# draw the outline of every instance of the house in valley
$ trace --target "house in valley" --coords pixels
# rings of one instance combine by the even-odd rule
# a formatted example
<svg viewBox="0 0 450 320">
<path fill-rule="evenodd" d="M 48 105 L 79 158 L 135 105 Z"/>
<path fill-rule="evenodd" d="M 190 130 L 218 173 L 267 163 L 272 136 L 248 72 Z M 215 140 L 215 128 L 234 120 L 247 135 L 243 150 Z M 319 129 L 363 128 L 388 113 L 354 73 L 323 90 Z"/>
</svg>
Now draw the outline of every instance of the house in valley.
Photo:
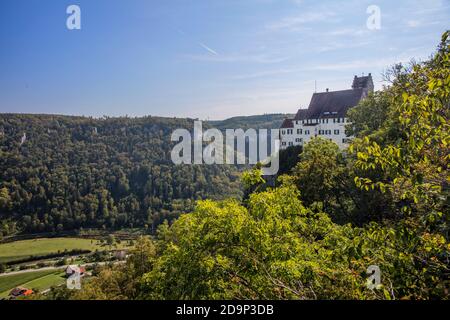
<svg viewBox="0 0 450 320">
<path fill-rule="evenodd" d="M 74 265 L 68 265 L 65 271 L 66 275 L 66 276 L 70 276 L 76 273 L 79 273 L 80 275 L 84 275 L 86 271 L 85 267 L 81 267 Z"/>
<path fill-rule="evenodd" d="M 17 298 L 30 296 L 33 294 L 33 290 L 22 287 L 17 287 L 10 291 L 9 296 L 14 299 Z"/>
</svg>

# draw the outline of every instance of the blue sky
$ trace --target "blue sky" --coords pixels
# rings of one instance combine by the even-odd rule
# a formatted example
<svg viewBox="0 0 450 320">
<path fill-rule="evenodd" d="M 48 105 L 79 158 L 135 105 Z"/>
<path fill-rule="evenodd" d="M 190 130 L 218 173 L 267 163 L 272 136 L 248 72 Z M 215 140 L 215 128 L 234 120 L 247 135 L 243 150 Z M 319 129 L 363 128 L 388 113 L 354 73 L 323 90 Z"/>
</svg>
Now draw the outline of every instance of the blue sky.
<svg viewBox="0 0 450 320">
<path fill-rule="evenodd" d="M 354 75 L 372 72 L 377 88 L 381 88 L 381 72 L 395 62 L 425 59 L 434 51 L 442 33 L 450 27 L 450 0 L 402 0 L 398 1 L 376 0 L 316 1 L 300 0 L 8 0 L 0 0 L 0 112 L 41 113 L 99 116 L 132 116 L 153 115 L 221 119 L 232 116 L 271 113 L 294 113 L 300 107 L 307 107 L 316 81 L 318 91 L 348 89 Z M 72 4 L 80 5 L 82 30 L 66 29 L 66 8 Z M 377 5 L 381 10 L 381 30 L 369 30 L 366 26 L 368 5 Z"/>
</svg>

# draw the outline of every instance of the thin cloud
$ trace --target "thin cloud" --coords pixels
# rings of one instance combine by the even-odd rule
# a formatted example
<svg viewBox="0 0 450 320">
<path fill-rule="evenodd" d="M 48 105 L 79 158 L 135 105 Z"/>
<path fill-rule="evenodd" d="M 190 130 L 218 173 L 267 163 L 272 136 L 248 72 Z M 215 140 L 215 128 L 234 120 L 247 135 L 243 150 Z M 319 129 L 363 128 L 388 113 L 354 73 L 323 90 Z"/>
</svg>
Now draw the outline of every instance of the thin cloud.
<svg viewBox="0 0 450 320">
<path fill-rule="evenodd" d="M 304 13 L 297 16 L 289 17 L 284 18 L 279 21 L 270 24 L 266 26 L 267 29 L 272 30 L 297 30 L 298 28 L 302 28 L 302 25 L 310 23 L 317 22 L 325 21 L 332 17 L 336 15 L 334 12 L 307 12 L 309 13 Z"/>
<path fill-rule="evenodd" d="M 208 55 L 183 55 L 183 57 L 196 61 L 217 62 L 226 62 L 230 63 L 239 62 L 243 62 L 263 64 L 268 64 L 279 63 L 284 61 L 288 59 L 288 57 L 279 57 L 263 54 L 224 54 Z"/>
<path fill-rule="evenodd" d="M 419 20 L 410 20 L 406 22 L 407 26 L 411 28 L 415 28 L 421 26 L 423 23 Z"/>
<path fill-rule="evenodd" d="M 339 29 L 331 31 L 326 33 L 326 35 L 333 36 L 363 36 L 369 33 L 368 29 L 358 28 L 342 28 L 344 29 Z"/>
<path fill-rule="evenodd" d="M 360 70 L 385 68 L 396 63 L 407 63 L 414 58 L 419 61 L 428 58 L 428 54 L 417 54 L 413 55 L 404 53 L 404 54 L 381 59 L 374 59 L 358 60 L 339 63 L 331 64 L 325 64 L 317 65 L 309 70 L 330 71 L 335 71 Z"/>
<path fill-rule="evenodd" d="M 322 46 L 318 46 L 315 50 L 317 52 L 321 53 L 339 50 L 343 50 L 341 49 L 347 50 L 351 48 L 358 48 L 370 45 L 372 42 L 368 40 L 365 40 L 361 41 L 353 41 L 352 43 L 344 42 L 334 42 L 328 43 Z"/>
<path fill-rule="evenodd" d="M 236 80 L 243 80 L 260 78 L 264 77 L 273 76 L 284 74 L 288 74 L 301 71 L 302 69 L 297 68 L 293 68 L 289 69 L 287 68 L 285 69 L 271 70 L 259 72 L 238 75 L 231 77 L 231 79 Z"/>
</svg>

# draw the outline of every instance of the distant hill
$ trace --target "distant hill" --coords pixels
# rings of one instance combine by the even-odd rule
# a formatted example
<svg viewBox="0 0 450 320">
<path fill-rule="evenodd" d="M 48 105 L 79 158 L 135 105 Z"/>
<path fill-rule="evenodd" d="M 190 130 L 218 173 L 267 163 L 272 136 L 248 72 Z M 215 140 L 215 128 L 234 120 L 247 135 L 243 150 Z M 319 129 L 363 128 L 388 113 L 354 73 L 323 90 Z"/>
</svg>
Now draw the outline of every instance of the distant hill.
<svg viewBox="0 0 450 320">
<path fill-rule="evenodd" d="M 174 144 L 170 140 L 171 134 L 177 127 L 192 130 L 194 119 L 152 117 L 130 118 L 96 118 L 49 115 L 0 114 L 0 232 L 4 235 L 14 233 L 17 229 L 27 232 L 59 232 L 84 228 L 120 229 L 126 227 L 147 226 L 153 230 L 165 219 L 172 220 L 182 213 L 191 211 L 196 200 L 210 198 L 241 197 L 240 167 L 207 165 L 202 166 L 188 165 L 176 166 L 171 162 L 170 153 Z M 213 126 L 221 129 L 278 128 L 284 118 L 290 115 L 275 114 L 245 117 L 237 117 L 221 121 L 211 121 L 203 127 Z"/>
<path fill-rule="evenodd" d="M 207 121 L 210 125 L 217 128 L 221 130 L 228 129 L 241 129 L 246 130 L 250 128 L 257 129 L 279 129 L 284 119 L 293 117 L 293 114 L 263 114 L 265 115 L 243 116 L 233 117 L 225 120 L 213 121 Z"/>
</svg>

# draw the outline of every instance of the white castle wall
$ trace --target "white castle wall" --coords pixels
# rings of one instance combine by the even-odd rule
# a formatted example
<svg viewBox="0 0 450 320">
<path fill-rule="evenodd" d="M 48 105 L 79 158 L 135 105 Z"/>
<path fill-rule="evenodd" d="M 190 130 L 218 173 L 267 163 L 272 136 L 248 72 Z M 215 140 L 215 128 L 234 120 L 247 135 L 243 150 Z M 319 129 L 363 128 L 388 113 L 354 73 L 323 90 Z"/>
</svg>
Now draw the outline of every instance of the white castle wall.
<svg viewBox="0 0 450 320">
<path fill-rule="evenodd" d="M 316 136 L 333 141 L 342 149 L 347 148 L 349 136 L 348 138 L 345 132 L 345 127 L 348 123 L 348 118 L 328 118 L 329 119 L 308 120 L 311 122 L 318 123 L 317 125 L 307 124 L 305 119 L 303 124 L 301 120 L 293 120 L 294 128 L 281 128 L 280 133 L 281 149 L 285 149 L 290 146 L 304 145 L 309 142 L 312 138 Z M 292 135 L 289 130 L 292 130 Z"/>
</svg>

